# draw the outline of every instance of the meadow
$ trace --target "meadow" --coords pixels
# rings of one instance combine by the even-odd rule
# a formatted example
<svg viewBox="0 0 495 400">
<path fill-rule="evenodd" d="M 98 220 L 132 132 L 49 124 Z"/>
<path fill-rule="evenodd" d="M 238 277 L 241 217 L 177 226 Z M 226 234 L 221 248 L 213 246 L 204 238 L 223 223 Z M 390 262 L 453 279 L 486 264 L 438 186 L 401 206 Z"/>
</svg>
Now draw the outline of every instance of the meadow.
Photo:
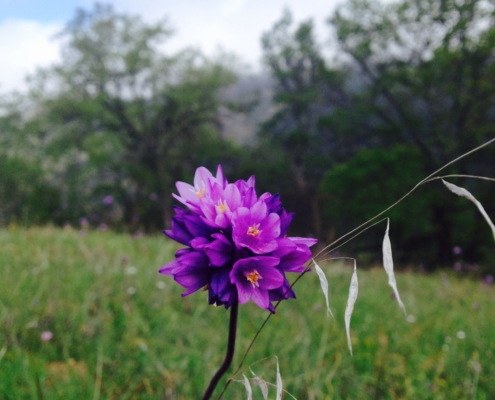
<svg viewBox="0 0 495 400">
<path fill-rule="evenodd" d="M 185 298 L 181 297 L 182 288 L 170 279 L 157 273 L 159 268 L 172 259 L 176 246 L 163 236 L 141 237 L 98 231 L 81 232 L 68 228 L 12 228 L 0 230 L 0 399 L 89 399 L 198 399 L 224 357 L 229 313 L 222 307 L 208 306 L 205 292 L 199 292 Z M 329 281 L 331 306 L 335 319 L 326 315 L 325 302 L 316 273 L 306 274 L 295 287 L 298 299 L 283 302 L 260 335 L 236 379 L 251 375 L 250 369 L 266 381 L 275 383 L 277 356 L 285 389 L 298 399 L 495 399 L 495 286 L 485 284 L 474 278 L 460 277 L 453 271 L 428 275 L 397 273 L 398 288 L 409 315 L 405 317 L 393 297 L 383 270 L 377 267 L 365 269 L 358 259 L 359 296 L 350 322 L 354 356 L 348 352 L 344 322 L 344 313 L 352 270 L 352 264 L 322 263 Z M 252 303 L 240 307 L 236 354 L 234 360 L 235 367 L 267 314 Z M 223 399 L 247 399 L 242 383 L 232 382 Z M 257 387 L 253 387 L 253 399 L 263 398 Z M 271 389 L 269 398 L 275 398 L 275 390 Z"/>
</svg>

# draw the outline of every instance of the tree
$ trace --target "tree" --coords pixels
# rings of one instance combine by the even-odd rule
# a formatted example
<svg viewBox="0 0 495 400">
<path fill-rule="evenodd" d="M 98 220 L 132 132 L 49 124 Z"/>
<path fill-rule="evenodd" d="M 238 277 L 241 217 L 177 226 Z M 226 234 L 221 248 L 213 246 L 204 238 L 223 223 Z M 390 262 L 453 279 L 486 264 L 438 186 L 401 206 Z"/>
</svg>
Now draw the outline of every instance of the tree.
<svg viewBox="0 0 495 400">
<path fill-rule="evenodd" d="M 336 76 L 339 72 L 328 70 L 315 40 L 312 21 L 303 22 L 296 29 L 292 28 L 293 22 L 291 13 L 286 10 L 283 16 L 270 31 L 264 34 L 262 40 L 265 62 L 268 66 L 275 83 L 273 100 L 277 107 L 276 113 L 261 127 L 260 135 L 263 146 L 273 148 L 272 153 L 278 153 L 279 162 L 288 166 L 287 175 L 291 177 L 291 186 L 285 189 L 289 206 L 297 213 L 306 230 L 311 229 L 317 236 L 320 232 L 320 216 L 316 193 L 319 182 L 324 173 L 332 164 L 333 160 L 326 155 L 336 153 L 335 137 L 330 132 L 321 130 L 320 119 L 331 111 L 326 97 L 332 93 L 330 79 Z"/>
<path fill-rule="evenodd" d="M 412 145 L 419 149 L 432 167 L 439 167 L 463 152 L 468 144 L 478 145 L 493 133 L 490 127 L 494 121 L 493 108 L 495 101 L 495 67 L 493 50 L 495 46 L 495 6 L 487 0 L 469 0 L 461 2 L 450 0 L 403 0 L 385 5 L 373 0 L 351 0 L 338 9 L 329 21 L 335 30 L 340 47 L 357 66 L 366 80 L 363 88 L 362 99 L 369 107 L 375 117 L 373 126 L 375 134 L 383 137 L 387 143 Z"/>
<path fill-rule="evenodd" d="M 468 0 L 461 2 L 450 0 L 403 0 L 385 5 L 373 0 L 351 0 L 338 9 L 329 21 L 335 30 L 340 47 L 352 64 L 357 67 L 364 78 L 362 90 L 354 99 L 361 109 L 366 110 L 367 118 L 360 119 L 369 129 L 369 134 L 375 136 L 385 146 L 404 144 L 415 147 L 422 153 L 427 171 L 431 172 L 461 154 L 467 149 L 478 145 L 492 137 L 495 118 L 495 66 L 493 50 L 495 46 L 495 7 L 492 2 L 484 0 Z M 433 205 L 433 223 L 442 228 L 437 237 L 440 259 L 447 264 L 451 259 L 452 240 L 450 233 L 453 229 L 449 215 L 454 210 L 442 202 Z M 476 173 L 489 170 L 495 152 L 487 151 L 488 156 L 470 160 L 462 164 L 462 168 L 453 171 L 464 173 Z"/>
<path fill-rule="evenodd" d="M 146 228 L 162 227 L 168 222 L 171 209 L 171 193 L 175 180 L 188 177 L 200 161 L 204 161 L 206 150 L 218 154 L 221 149 L 232 151 L 231 146 L 221 140 L 219 133 L 220 125 L 217 117 L 219 104 L 218 89 L 236 80 L 232 69 L 219 62 L 209 61 L 196 51 L 186 50 L 172 56 L 165 56 L 160 48 L 171 33 L 165 21 L 152 24 L 144 23 L 140 18 L 116 13 L 109 5 L 96 4 L 91 11 L 80 9 L 59 36 L 64 43 L 62 64 L 38 72 L 32 80 L 31 98 L 36 105 L 37 135 L 43 138 L 45 154 L 50 159 L 66 203 L 64 218 L 74 219 L 102 207 L 101 199 L 110 194 L 115 198 L 114 213 L 122 213 L 120 219 L 125 222 L 134 221 L 138 216 Z"/>
</svg>

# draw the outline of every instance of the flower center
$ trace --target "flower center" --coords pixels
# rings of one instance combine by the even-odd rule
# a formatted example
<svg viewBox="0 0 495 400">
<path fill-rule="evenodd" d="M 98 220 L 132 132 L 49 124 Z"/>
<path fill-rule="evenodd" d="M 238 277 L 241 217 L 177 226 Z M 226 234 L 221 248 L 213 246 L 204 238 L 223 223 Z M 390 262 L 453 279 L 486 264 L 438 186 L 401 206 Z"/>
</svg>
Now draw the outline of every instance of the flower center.
<svg viewBox="0 0 495 400">
<path fill-rule="evenodd" d="M 196 194 L 200 199 L 204 197 L 206 193 L 206 189 L 207 188 L 203 187 L 199 189 L 197 189 Z"/>
<path fill-rule="evenodd" d="M 254 224 L 248 228 L 247 234 L 252 236 L 255 237 L 259 235 L 262 231 L 258 229 L 260 224 Z"/>
<path fill-rule="evenodd" d="M 225 213 L 230 211 L 230 208 L 229 208 L 227 203 L 225 201 L 225 203 L 221 200 L 219 200 L 218 204 L 216 207 L 215 205 L 217 214 Z"/>
<path fill-rule="evenodd" d="M 248 273 L 245 275 L 248 281 L 252 283 L 253 288 L 255 287 L 259 287 L 258 281 L 259 279 L 263 279 L 261 275 L 255 270 L 252 272 Z"/>
</svg>

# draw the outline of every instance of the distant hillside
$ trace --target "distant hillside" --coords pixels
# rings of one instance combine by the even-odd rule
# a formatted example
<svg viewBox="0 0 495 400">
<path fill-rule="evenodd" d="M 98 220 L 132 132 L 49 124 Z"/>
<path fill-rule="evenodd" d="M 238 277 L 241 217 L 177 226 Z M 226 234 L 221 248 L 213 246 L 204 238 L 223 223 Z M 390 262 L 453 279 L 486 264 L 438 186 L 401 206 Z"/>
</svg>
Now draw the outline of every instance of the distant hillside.
<svg viewBox="0 0 495 400">
<path fill-rule="evenodd" d="M 256 134 L 260 123 L 266 121 L 274 114 L 276 107 L 271 100 L 274 92 L 274 80 L 265 74 L 255 75 L 243 76 L 234 84 L 222 90 L 221 97 L 228 105 L 221 108 L 220 120 L 222 127 L 222 136 L 228 139 L 231 139 L 240 144 L 253 144 L 256 140 Z"/>
</svg>

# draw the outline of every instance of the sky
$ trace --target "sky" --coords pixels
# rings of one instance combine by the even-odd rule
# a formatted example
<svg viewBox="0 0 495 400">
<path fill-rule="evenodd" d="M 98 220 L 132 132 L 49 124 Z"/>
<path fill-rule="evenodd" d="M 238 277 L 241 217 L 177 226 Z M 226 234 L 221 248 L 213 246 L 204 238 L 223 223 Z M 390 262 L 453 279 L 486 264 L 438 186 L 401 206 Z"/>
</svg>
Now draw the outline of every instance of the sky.
<svg viewBox="0 0 495 400">
<path fill-rule="evenodd" d="M 234 53 L 251 66 L 251 71 L 256 72 L 261 69 L 261 35 L 272 27 L 281 17 L 284 9 L 289 9 L 293 14 L 296 23 L 312 18 L 315 22 L 318 41 L 325 43 L 330 37 L 330 31 L 325 22 L 335 8 L 342 0 L 112 0 L 104 2 L 113 4 L 116 11 L 140 15 L 145 21 L 153 22 L 166 17 L 175 33 L 167 44 L 170 53 L 191 45 L 200 49 L 207 55 L 215 55 L 220 47 L 225 51 Z M 60 43 L 53 38 L 73 16 L 77 7 L 91 9 L 94 2 L 89 0 L 0 0 L 0 93 L 25 89 L 25 77 L 35 72 L 37 67 L 45 67 L 60 61 Z"/>
</svg>

